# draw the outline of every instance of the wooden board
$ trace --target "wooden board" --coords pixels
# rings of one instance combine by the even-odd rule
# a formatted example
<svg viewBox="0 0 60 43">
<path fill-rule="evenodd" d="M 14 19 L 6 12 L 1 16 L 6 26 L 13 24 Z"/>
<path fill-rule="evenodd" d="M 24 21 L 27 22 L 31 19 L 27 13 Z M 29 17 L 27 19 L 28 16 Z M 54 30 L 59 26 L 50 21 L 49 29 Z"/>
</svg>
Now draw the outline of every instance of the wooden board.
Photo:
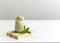
<svg viewBox="0 0 60 43">
<path fill-rule="evenodd" d="M 19 39 L 25 38 L 33 35 L 28 33 L 23 34 L 17 33 L 14 31 L 9 31 L 11 32 L 7 32 L 7 35 L 13 38 L 18 40 Z"/>
</svg>

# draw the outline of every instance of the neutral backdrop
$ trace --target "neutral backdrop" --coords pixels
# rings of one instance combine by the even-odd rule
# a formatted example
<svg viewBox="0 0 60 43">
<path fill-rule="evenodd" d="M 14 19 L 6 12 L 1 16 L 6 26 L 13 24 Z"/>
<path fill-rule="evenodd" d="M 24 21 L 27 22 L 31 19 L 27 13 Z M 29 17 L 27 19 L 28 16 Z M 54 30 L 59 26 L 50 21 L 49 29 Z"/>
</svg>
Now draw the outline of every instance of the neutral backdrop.
<svg viewBox="0 0 60 43">
<path fill-rule="evenodd" d="M 21 16 L 19 15 L 25 16 L 25 19 L 32 20 L 33 19 L 34 20 L 38 20 L 45 19 L 43 20 L 48 19 L 60 19 L 60 0 L 0 0 L 0 20 L 13 20 L 17 17 L 15 16 Z"/>
</svg>

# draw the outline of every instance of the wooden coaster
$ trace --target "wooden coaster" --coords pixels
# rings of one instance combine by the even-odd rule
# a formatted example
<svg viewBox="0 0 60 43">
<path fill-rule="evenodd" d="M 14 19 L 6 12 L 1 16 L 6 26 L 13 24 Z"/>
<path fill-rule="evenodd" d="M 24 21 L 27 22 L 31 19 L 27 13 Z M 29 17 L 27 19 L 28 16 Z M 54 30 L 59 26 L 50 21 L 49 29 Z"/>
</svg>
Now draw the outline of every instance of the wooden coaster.
<svg viewBox="0 0 60 43">
<path fill-rule="evenodd" d="M 33 35 L 31 34 L 33 33 L 29 34 L 31 33 L 20 34 L 22 33 L 17 33 L 14 31 L 10 31 L 12 32 L 7 32 L 7 35 L 13 38 L 18 40 L 19 39 L 25 38 Z"/>
</svg>

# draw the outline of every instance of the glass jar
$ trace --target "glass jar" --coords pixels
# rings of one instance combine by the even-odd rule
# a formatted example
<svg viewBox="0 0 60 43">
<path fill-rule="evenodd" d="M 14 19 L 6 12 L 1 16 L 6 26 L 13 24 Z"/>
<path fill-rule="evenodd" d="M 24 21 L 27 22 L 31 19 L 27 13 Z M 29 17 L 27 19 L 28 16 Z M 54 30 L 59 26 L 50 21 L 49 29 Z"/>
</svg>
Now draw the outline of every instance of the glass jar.
<svg viewBox="0 0 60 43">
<path fill-rule="evenodd" d="M 23 20 L 17 19 L 15 22 L 15 30 L 16 32 L 20 32 L 24 30 L 24 24 Z"/>
</svg>

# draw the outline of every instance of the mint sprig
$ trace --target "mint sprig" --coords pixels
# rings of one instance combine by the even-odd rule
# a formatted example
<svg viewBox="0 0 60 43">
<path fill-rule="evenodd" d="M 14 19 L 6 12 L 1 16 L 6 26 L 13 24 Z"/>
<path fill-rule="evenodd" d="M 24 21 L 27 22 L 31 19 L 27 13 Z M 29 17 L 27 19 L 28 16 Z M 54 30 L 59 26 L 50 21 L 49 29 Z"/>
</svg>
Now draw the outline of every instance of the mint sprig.
<svg viewBox="0 0 60 43">
<path fill-rule="evenodd" d="M 22 34 L 27 33 L 31 33 L 29 30 L 29 26 L 27 29 L 24 25 L 24 30 L 19 33 L 24 33 Z"/>
</svg>

